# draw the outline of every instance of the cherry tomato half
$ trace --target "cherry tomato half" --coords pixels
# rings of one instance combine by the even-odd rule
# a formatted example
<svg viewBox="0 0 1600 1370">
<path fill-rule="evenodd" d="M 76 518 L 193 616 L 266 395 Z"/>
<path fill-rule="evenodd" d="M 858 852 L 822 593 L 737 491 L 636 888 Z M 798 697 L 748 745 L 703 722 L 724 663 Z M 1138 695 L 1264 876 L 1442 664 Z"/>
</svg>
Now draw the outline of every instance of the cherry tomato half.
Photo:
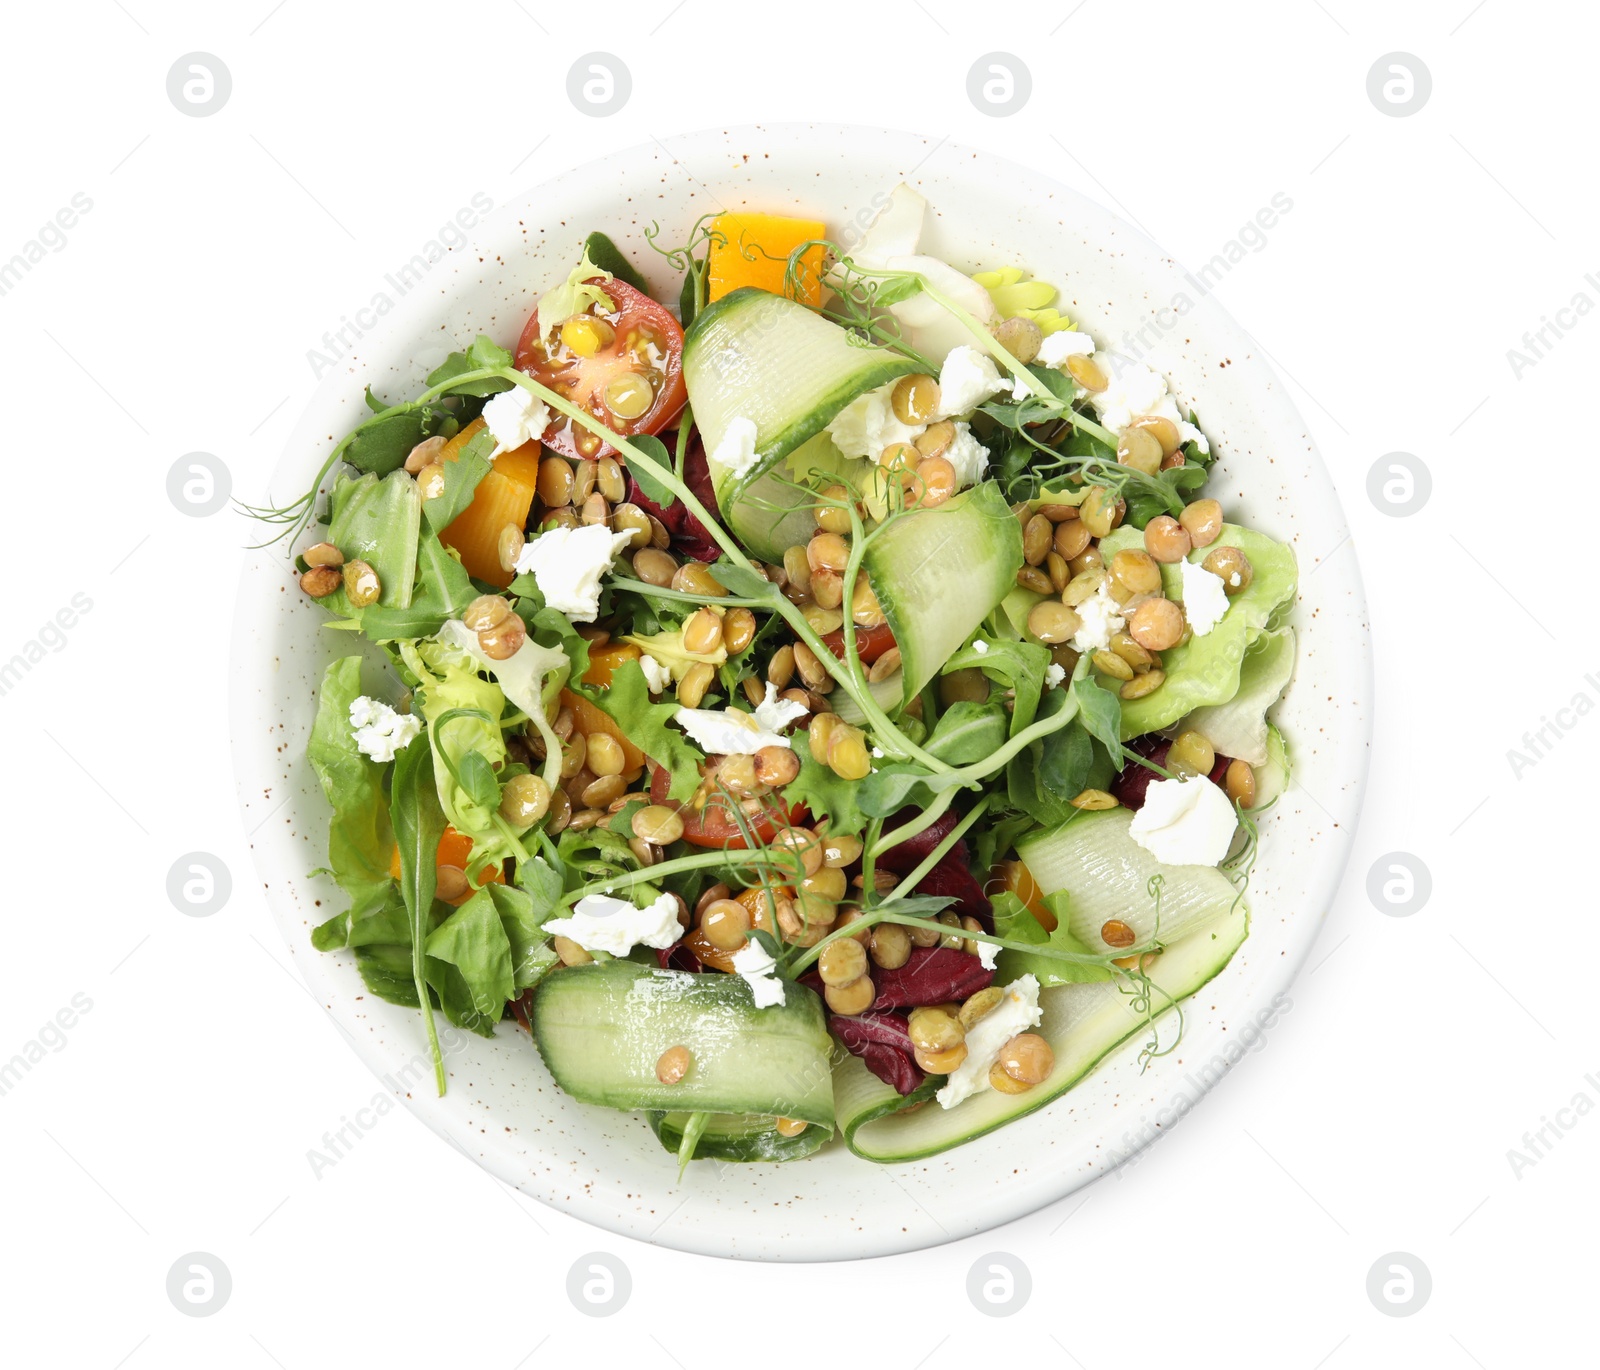
<svg viewBox="0 0 1600 1370">
<path fill-rule="evenodd" d="M 537 310 L 529 320 L 517 347 L 516 365 L 623 436 L 656 433 L 674 420 L 687 400 L 682 373 L 683 334 L 680 325 L 662 305 L 618 279 L 604 280 L 603 289 L 616 308 L 609 311 L 600 304 L 567 321 L 549 339 L 542 336 Z M 614 447 L 560 414 L 542 436 L 543 444 L 570 457 L 595 459 L 616 453 Z"/>
<path fill-rule="evenodd" d="M 856 634 L 857 655 L 863 663 L 870 665 L 896 644 L 892 630 L 886 623 L 869 628 L 858 628 Z M 844 648 L 844 633 L 842 627 L 822 636 L 822 642 L 837 656 L 842 655 Z"/>
<path fill-rule="evenodd" d="M 744 848 L 747 844 L 744 835 L 721 794 L 713 794 L 703 808 L 697 811 L 687 805 L 678 813 L 684 824 L 684 841 L 703 848 Z M 774 795 L 768 800 L 771 810 L 755 816 L 745 816 L 745 822 L 759 842 L 768 843 L 781 825 L 778 819 L 783 810 L 781 796 Z M 658 804 L 669 804 L 670 777 L 663 768 L 651 766 L 651 802 Z M 787 810 L 789 825 L 801 823 L 808 813 L 804 805 L 795 805 Z"/>
</svg>

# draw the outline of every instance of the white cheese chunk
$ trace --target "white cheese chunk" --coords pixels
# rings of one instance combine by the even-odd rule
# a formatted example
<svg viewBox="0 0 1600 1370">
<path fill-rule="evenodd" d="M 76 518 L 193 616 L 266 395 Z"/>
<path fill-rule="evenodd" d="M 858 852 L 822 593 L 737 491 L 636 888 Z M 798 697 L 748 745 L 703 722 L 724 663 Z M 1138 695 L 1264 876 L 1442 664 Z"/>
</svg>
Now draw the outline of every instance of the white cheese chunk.
<svg viewBox="0 0 1600 1370">
<path fill-rule="evenodd" d="M 359 751 L 375 761 L 390 762 L 421 733 L 423 723 L 421 719 L 412 715 L 399 713 L 386 703 L 361 695 L 350 703 L 349 722 Z"/>
<path fill-rule="evenodd" d="M 601 579 L 616 552 L 628 544 L 632 533 L 614 534 L 602 524 L 596 524 L 570 528 L 552 528 L 524 546 L 514 566 L 518 573 L 533 575 L 548 606 L 579 622 L 592 622 L 598 614 Z"/>
<path fill-rule="evenodd" d="M 1112 636 L 1123 628 L 1125 621 L 1119 606 L 1109 593 L 1109 578 L 1102 581 L 1093 596 L 1075 607 L 1082 623 L 1071 641 L 1072 648 L 1081 653 L 1104 650 L 1108 647 Z"/>
<path fill-rule="evenodd" d="M 757 427 L 752 420 L 742 417 L 734 417 L 709 455 L 708 460 L 735 476 L 743 476 L 751 470 L 757 461 Z"/>
<path fill-rule="evenodd" d="M 1042 340 L 1035 360 L 1038 365 L 1049 367 L 1060 367 L 1072 356 L 1091 356 L 1095 350 L 1095 342 L 1087 334 L 1071 329 L 1064 329 L 1047 334 Z"/>
<path fill-rule="evenodd" d="M 751 940 L 731 957 L 733 968 L 751 987 L 756 1007 L 781 1006 L 786 1003 L 785 981 L 773 973 L 777 963 L 758 942 Z"/>
<path fill-rule="evenodd" d="M 1057 663 L 1053 662 L 1045 669 L 1045 682 L 1048 687 L 1055 687 L 1061 685 L 1066 676 L 1065 669 Z"/>
<path fill-rule="evenodd" d="M 544 932 L 567 937 L 588 951 L 602 951 L 621 958 L 639 944 L 658 950 L 672 947 L 682 934 L 676 900 L 668 893 L 642 909 L 627 901 L 604 895 L 589 895 L 577 902 L 570 917 L 546 921 Z"/>
<path fill-rule="evenodd" d="M 543 402 L 519 385 L 498 393 L 488 400 L 482 411 L 482 419 L 497 444 L 490 461 L 504 452 L 514 450 L 538 439 L 550 424 L 550 412 Z"/>
<path fill-rule="evenodd" d="M 662 693 L 672 685 L 672 677 L 670 669 L 650 654 L 644 653 L 638 661 L 649 688 L 653 693 Z"/>
<path fill-rule="evenodd" d="M 859 397 L 839 413 L 826 428 L 838 451 L 849 457 L 869 458 L 876 461 L 884 449 L 895 444 L 910 442 L 925 431 L 926 425 L 908 425 L 901 422 L 893 412 L 891 398 L 894 382 Z"/>
<path fill-rule="evenodd" d="M 775 685 L 768 681 L 764 700 L 750 713 L 731 708 L 712 710 L 680 708 L 674 718 L 706 754 L 751 755 L 768 746 L 791 748 L 791 742 L 780 730 L 794 723 L 807 712 L 799 702 L 778 699 Z"/>
<path fill-rule="evenodd" d="M 958 420 L 954 423 L 955 435 L 943 454 L 955 470 L 958 489 L 978 483 L 987 471 L 989 464 L 989 451 L 971 433 L 970 425 L 964 421 Z"/>
<path fill-rule="evenodd" d="M 1001 376 L 995 362 L 990 356 L 974 347 L 964 345 L 952 349 L 945 358 L 939 375 L 940 403 L 938 418 L 952 418 L 970 413 L 985 400 L 1013 385 L 1010 378 Z"/>
<path fill-rule="evenodd" d="M 1043 1014 L 1038 1004 L 1039 984 L 1033 975 L 1027 974 L 1005 987 L 1005 998 L 975 1023 L 966 1036 L 967 1055 L 934 1096 L 946 1110 L 984 1090 L 990 1089 L 989 1072 L 1007 1041 L 1039 1023 Z"/>
<path fill-rule="evenodd" d="M 1200 564 L 1184 560 L 1178 563 L 1181 575 L 1181 598 L 1186 619 L 1195 636 L 1202 637 L 1208 634 L 1221 622 L 1230 604 L 1222 578 L 1207 570 Z"/>
<path fill-rule="evenodd" d="M 1134 815 L 1128 830 L 1135 842 L 1164 864 L 1216 866 L 1228 854 L 1238 821 L 1233 805 L 1222 789 L 1204 776 L 1185 779 L 1160 779 L 1152 781 L 1146 789 L 1144 804 Z"/>
</svg>

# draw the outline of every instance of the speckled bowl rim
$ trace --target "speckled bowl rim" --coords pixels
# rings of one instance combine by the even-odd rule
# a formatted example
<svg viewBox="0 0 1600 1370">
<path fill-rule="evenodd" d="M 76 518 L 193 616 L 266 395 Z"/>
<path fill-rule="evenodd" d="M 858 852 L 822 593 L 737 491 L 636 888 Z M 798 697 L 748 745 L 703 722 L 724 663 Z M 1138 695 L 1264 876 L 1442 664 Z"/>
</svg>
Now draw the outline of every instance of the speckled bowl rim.
<svg viewBox="0 0 1600 1370">
<path fill-rule="evenodd" d="M 785 1261 L 855 1259 L 917 1249 L 990 1229 L 1056 1201 L 1137 1154 L 1217 1082 L 1192 1062 L 1233 1062 L 1303 965 L 1342 877 L 1364 785 L 1371 732 L 1371 647 L 1360 575 L 1336 492 L 1303 421 L 1256 345 L 1179 265 L 1110 212 L 1039 173 L 979 150 L 916 135 L 834 124 L 782 124 L 711 130 L 653 141 L 567 172 L 493 212 L 470 247 L 452 252 L 360 340 L 354 354 L 323 380 L 287 443 L 270 489 L 296 493 L 361 412 L 365 383 L 390 396 L 412 392 L 447 350 L 482 330 L 510 343 L 541 288 L 565 270 L 585 231 L 604 227 L 660 288 L 667 279 L 641 233 L 657 217 L 675 234 L 708 208 L 811 211 L 847 235 L 901 178 L 923 190 L 933 207 L 925 247 L 971 268 L 1020 262 L 1063 287 L 1062 306 L 1105 345 L 1139 348 L 1198 412 L 1221 457 L 1211 490 L 1243 521 L 1294 543 L 1301 562 L 1298 674 L 1277 714 L 1295 757 L 1296 783 L 1263 825 L 1262 853 L 1252 881 L 1252 933 L 1229 967 L 1190 1003 L 1182 1062 L 1168 1057 L 1142 1075 L 1126 1046 L 1055 1103 L 980 1140 L 924 1162 L 883 1168 L 854 1158 L 836 1142 L 816 1157 L 782 1167 L 696 1164 L 683 1181 L 638 1117 L 582 1106 L 556 1092 L 525 1033 L 504 1024 L 492 1041 L 470 1038 L 449 1058 L 450 1092 L 435 1099 L 423 1071 L 420 1015 L 366 997 L 350 956 L 314 953 L 308 930 L 340 906 L 332 883 L 310 874 L 324 862 L 327 807 L 302 756 L 323 664 L 351 646 L 317 627 L 322 613 L 297 593 L 281 554 L 248 554 L 237 600 L 230 683 L 232 739 L 242 816 L 268 904 L 301 975 L 363 1061 L 438 1134 L 499 1178 L 546 1204 L 616 1233 L 706 1255 Z"/>
</svg>

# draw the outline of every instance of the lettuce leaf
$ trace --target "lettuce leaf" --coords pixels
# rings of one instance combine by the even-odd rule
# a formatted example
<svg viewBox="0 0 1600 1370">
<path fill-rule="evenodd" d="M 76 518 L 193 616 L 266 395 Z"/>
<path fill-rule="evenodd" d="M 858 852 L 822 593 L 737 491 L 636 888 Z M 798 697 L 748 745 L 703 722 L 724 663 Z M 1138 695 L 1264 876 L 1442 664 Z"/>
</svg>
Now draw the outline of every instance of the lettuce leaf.
<svg viewBox="0 0 1600 1370">
<path fill-rule="evenodd" d="M 499 722 L 505 708 L 505 696 L 498 684 L 481 679 L 477 662 L 448 644 L 428 641 L 417 644 L 416 655 L 430 672 L 419 687 L 422 711 L 429 724 L 428 735 L 435 759 L 434 776 L 439 802 L 451 826 L 474 839 L 473 866 L 480 869 L 484 862 L 512 854 L 493 820 L 499 801 L 499 786 L 492 783 L 493 799 L 474 782 L 486 766 L 491 776 L 502 768 L 508 756 Z"/>
<path fill-rule="evenodd" d="M 604 290 L 603 282 L 612 279 L 611 273 L 602 270 L 592 259 L 586 243 L 581 260 L 564 281 L 541 296 L 536 309 L 543 335 L 548 338 L 552 332 L 569 319 L 593 306 L 599 306 L 608 313 L 616 310 L 612 299 Z"/>
<path fill-rule="evenodd" d="M 1192 553 L 1189 560 L 1199 564 L 1214 546 L 1237 546 L 1249 557 L 1254 573 L 1250 587 L 1233 599 L 1225 616 L 1211 632 L 1162 653 L 1166 682 L 1150 695 L 1122 703 L 1121 735 L 1124 739 L 1162 730 L 1201 706 L 1226 704 L 1239 692 L 1241 667 L 1248 652 L 1262 632 L 1276 627 L 1294 605 L 1297 589 L 1296 560 L 1292 548 L 1256 532 L 1227 523 L 1215 543 Z M 1101 551 L 1107 560 L 1119 550 L 1142 546 L 1142 533 L 1126 525 L 1101 541 Z M 1181 602 L 1181 573 L 1176 566 L 1162 566 L 1163 586 L 1168 597 Z"/>
<path fill-rule="evenodd" d="M 421 500 L 415 480 L 402 470 L 381 478 L 371 473 L 356 478 L 340 477 L 330 496 L 330 518 L 327 540 L 340 549 L 348 562 L 359 559 L 368 562 L 377 573 L 381 585 L 377 608 L 404 609 L 411 604 L 418 564 L 421 511 Z M 339 615 L 360 621 L 365 611 L 351 606 L 342 588 L 322 602 Z"/>
<path fill-rule="evenodd" d="M 483 1036 L 491 1036 L 508 1000 L 516 995 L 511 946 L 493 895 L 488 887 L 479 889 L 426 937 L 427 981 L 438 994 L 441 1008 L 450 1022 Z M 526 900 L 520 891 L 510 891 Z"/>
<path fill-rule="evenodd" d="M 1189 715 L 1184 726 L 1197 730 L 1211 742 L 1218 754 L 1241 759 L 1258 768 L 1268 763 L 1269 726 L 1265 715 L 1283 693 L 1294 673 L 1296 639 L 1292 628 L 1261 632 L 1248 648 L 1240 669 L 1238 692 L 1228 703 L 1203 707 Z"/>
<path fill-rule="evenodd" d="M 334 879 L 351 900 L 351 908 L 317 930 L 324 941 L 335 938 L 331 945 L 345 945 L 349 939 L 352 914 L 369 915 L 381 909 L 391 888 L 390 857 L 394 844 L 383 786 L 384 767 L 358 750 L 349 721 L 349 704 L 361 694 L 361 657 L 351 656 L 331 662 L 325 672 L 307 754 L 333 812 L 328 837 L 329 866 Z"/>
<path fill-rule="evenodd" d="M 686 802 L 699 786 L 701 756 L 682 733 L 668 725 L 681 707 L 675 702 L 652 703 L 643 671 L 637 661 L 627 661 L 614 670 L 609 688 L 586 686 L 575 680 L 570 687 L 596 705 L 617 723 L 632 743 L 670 775 L 669 798 Z"/>
</svg>

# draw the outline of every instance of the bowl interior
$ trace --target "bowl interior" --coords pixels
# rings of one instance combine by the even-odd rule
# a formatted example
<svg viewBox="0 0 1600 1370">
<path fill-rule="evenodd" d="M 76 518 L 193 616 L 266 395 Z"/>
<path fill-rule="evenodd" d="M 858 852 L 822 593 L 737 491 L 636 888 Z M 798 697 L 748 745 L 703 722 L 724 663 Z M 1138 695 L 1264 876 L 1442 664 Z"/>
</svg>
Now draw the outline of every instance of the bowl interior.
<svg viewBox="0 0 1600 1370">
<path fill-rule="evenodd" d="M 303 490 L 333 442 L 364 414 L 363 387 L 396 400 L 415 392 L 429 369 L 480 331 L 510 346 L 541 292 L 567 271 L 586 232 L 604 229 L 669 300 L 676 297 L 676 275 L 645 238 L 654 222 L 671 248 L 703 213 L 742 207 L 818 217 L 847 245 L 904 178 L 931 202 L 925 249 L 969 270 L 1016 264 L 1061 287 L 1060 306 L 1105 346 L 1140 356 L 1169 378 L 1182 406 L 1194 407 L 1220 458 L 1210 489 L 1233 518 L 1294 544 L 1301 564 L 1298 674 L 1276 716 L 1291 748 L 1296 782 L 1262 825 L 1261 853 L 1251 881 L 1252 934 L 1227 970 L 1188 1010 L 1183 1066 L 1167 1057 L 1141 1073 L 1130 1045 L 1053 1105 L 941 1158 L 884 1169 L 856 1159 L 837 1143 L 812 1159 L 783 1167 L 695 1164 L 682 1181 L 640 1117 L 580 1105 L 557 1092 L 524 1031 L 504 1024 L 493 1039 L 453 1037 L 448 1095 L 432 1098 L 419 1015 L 366 996 L 350 957 L 313 952 L 308 930 L 342 905 L 336 886 L 310 873 L 324 861 L 327 808 L 304 756 L 323 667 L 350 644 L 320 627 L 324 614 L 296 591 L 280 549 L 251 553 L 242 575 L 233 649 L 233 739 L 241 807 L 269 904 L 300 970 L 364 1059 L 441 1135 L 520 1190 L 602 1227 L 686 1250 L 751 1259 L 843 1259 L 913 1249 L 981 1231 L 1066 1195 L 1148 1140 L 1157 1116 L 1168 1126 L 1236 1060 L 1241 1029 L 1294 977 L 1342 875 L 1367 763 L 1370 686 L 1366 608 L 1338 499 L 1303 421 L 1256 347 L 1191 278 L 1138 232 L 1076 193 L 1016 164 L 946 142 L 837 125 L 784 125 L 712 131 L 630 150 L 560 177 L 495 212 L 470 248 L 452 252 L 405 294 L 337 371 L 325 377 L 289 441 L 270 488 L 280 498 Z"/>
</svg>

